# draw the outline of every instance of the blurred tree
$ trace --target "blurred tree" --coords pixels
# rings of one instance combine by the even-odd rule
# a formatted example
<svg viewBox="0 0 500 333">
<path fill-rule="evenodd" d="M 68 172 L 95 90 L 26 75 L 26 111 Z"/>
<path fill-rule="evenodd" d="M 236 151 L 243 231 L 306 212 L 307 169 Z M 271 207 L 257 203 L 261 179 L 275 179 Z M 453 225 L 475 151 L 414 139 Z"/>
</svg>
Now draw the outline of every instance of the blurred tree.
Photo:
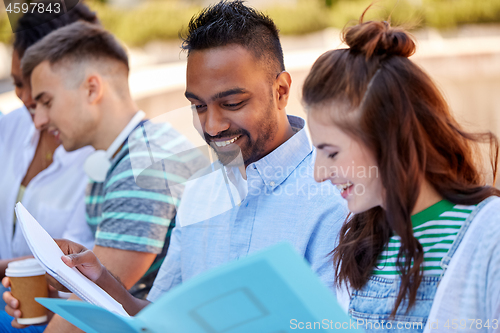
<svg viewBox="0 0 500 333">
<path fill-rule="evenodd" d="M 275 21 L 283 35 L 310 33 L 330 27 L 341 29 L 349 24 L 357 22 L 362 12 L 372 3 L 374 4 L 364 19 L 387 19 L 392 12 L 391 21 L 394 25 L 403 24 L 414 28 L 425 26 L 440 28 L 450 28 L 461 24 L 500 23 L 500 0 L 276 0 L 276 2 L 269 0 L 270 6 L 263 8 Z M 215 2 L 219 0 L 127 0 L 137 3 L 132 8 L 112 6 L 113 0 L 78 0 L 85 1 L 98 13 L 103 25 L 129 46 L 141 46 L 156 40 L 178 40 L 179 32 L 184 31 L 190 18 L 201 9 L 201 3 L 208 1 Z M 4 6 L 0 3 L 0 43 L 9 43 L 13 35 Z M 259 3 L 266 0 L 251 0 Z"/>
<path fill-rule="evenodd" d="M 325 5 L 330 8 L 339 0 L 324 0 Z"/>
</svg>

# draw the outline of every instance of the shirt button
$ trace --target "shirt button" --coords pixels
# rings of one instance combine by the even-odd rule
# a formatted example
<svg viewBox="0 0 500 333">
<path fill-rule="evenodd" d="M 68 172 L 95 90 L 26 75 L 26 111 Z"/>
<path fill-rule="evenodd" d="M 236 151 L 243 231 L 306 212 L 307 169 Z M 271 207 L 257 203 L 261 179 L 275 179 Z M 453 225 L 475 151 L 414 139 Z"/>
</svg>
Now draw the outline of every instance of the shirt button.
<svg viewBox="0 0 500 333">
<path fill-rule="evenodd" d="M 275 186 L 275 182 L 273 181 L 271 181 L 270 184 L 270 186 L 274 187 Z"/>
</svg>

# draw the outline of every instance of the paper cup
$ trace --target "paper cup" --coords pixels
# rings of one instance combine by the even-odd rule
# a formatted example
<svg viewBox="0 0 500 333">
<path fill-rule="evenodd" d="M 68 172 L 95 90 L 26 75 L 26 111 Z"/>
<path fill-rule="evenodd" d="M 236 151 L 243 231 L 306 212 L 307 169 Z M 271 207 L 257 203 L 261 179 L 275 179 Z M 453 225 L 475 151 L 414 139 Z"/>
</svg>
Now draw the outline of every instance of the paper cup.
<svg viewBox="0 0 500 333">
<path fill-rule="evenodd" d="M 42 323 L 47 321 L 47 309 L 35 301 L 35 297 L 48 297 L 48 287 L 44 269 L 38 263 L 36 259 L 32 258 L 23 260 L 10 262 L 4 274 L 10 278 L 12 296 L 19 300 L 20 307 L 19 308 L 23 316 L 17 319 L 18 324 L 29 325 Z"/>
</svg>

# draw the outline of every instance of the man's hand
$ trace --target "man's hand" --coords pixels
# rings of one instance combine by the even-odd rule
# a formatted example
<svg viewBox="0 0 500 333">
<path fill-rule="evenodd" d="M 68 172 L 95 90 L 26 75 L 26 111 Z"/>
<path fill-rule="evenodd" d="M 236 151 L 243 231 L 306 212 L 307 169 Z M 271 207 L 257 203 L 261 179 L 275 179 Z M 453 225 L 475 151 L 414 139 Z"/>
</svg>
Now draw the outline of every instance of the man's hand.
<svg viewBox="0 0 500 333">
<path fill-rule="evenodd" d="M 49 286 L 49 297 L 54 298 L 58 298 L 60 297 L 55 297 L 52 295 L 58 295 L 58 291 L 69 293 L 71 293 L 72 292 L 68 289 L 53 277 L 47 273 L 45 275 L 47 282 Z"/>
<path fill-rule="evenodd" d="M 96 282 L 102 274 L 105 269 L 93 252 L 81 245 L 68 240 L 60 239 L 55 241 L 61 249 L 65 255 L 61 257 L 62 261 L 69 267 L 76 267 L 81 273 L 87 277 L 92 281 Z"/>
<path fill-rule="evenodd" d="M 21 312 L 19 309 L 19 301 L 15 298 L 12 296 L 11 292 L 7 291 L 3 293 L 3 299 L 6 303 L 5 310 L 7 314 L 15 318 L 12 322 L 11 325 L 16 328 L 22 329 L 27 327 L 27 326 L 19 324 L 16 319 L 21 317 Z M 2 284 L 5 288 L 9 288 L 10 286 L 10 278 L 6 277 L 2 279 Z"/>
</svg>

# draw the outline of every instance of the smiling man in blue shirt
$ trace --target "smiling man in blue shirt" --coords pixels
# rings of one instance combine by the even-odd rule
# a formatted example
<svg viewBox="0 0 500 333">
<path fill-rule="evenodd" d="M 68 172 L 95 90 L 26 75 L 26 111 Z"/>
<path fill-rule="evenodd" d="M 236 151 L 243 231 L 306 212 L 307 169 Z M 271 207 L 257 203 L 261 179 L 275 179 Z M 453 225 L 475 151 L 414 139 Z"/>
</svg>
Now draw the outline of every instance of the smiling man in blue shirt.
<svg viewBox="0 0 500 333">
<path fill-rule="evenodd" d="M 162 294 L 178 284 L 204 271 L 281 241 L 288 241 L 308 260 L 312 268 L 328 286 L 333 287 L 333 267 L 329 256 L 347 212 L 337 190 L 316 184 L 313 178 L 313 152 L 301 118 L 287 115 L 285 110 L 290 92 L 291 78 L 284 68 L 282 51 L 276 27 L 269 18 L 237 1 L 219 3 L 206 9 L 191 20 L 184 47 L 188 52 L 186 95 L 196 112 L 200 127 L 206 141 L 215 151 L 219 160 L 214 171 L 186 185 L 183 200 L 179 208 L 168 254 L 156 279 L 148 299 L 153 302 Z"/>
<path fill-rule="evenodd" d="M 148 297 L 151 302 L 175 286 L 209 269 L 282 241 L 289 241 L 307 260 L 326 285 L 333 288 L 334 278 L 333 266 L 329 253 L 334 248 L 340 228 L 347 215 L 347 209 L 338 191 L 328 184 L 315 182 L 313 176 L 313 150 L 305 132 L 303 119 L 287 115 L 285 110 L 290 92 L 291 78 L 284 68 L 282 52 L 276 27 L 269 18 L 237 1 L 223 1 L 207 8 L 191 20 L 184 46 L 188 53 L 186 96 L 195 110 L 194 125 L 219 158 L 209 169 L 203 170 L 187 183 L 177 215 L 168 253 Z M 71 267 L 75 266 L 119 302 L 129 314 L 134 315 L 150 302 L 132 297 L 90 252 L 72 242 L 59 242 L 60 247 L 69 255 L 64 261 Z"/>
</svg>

